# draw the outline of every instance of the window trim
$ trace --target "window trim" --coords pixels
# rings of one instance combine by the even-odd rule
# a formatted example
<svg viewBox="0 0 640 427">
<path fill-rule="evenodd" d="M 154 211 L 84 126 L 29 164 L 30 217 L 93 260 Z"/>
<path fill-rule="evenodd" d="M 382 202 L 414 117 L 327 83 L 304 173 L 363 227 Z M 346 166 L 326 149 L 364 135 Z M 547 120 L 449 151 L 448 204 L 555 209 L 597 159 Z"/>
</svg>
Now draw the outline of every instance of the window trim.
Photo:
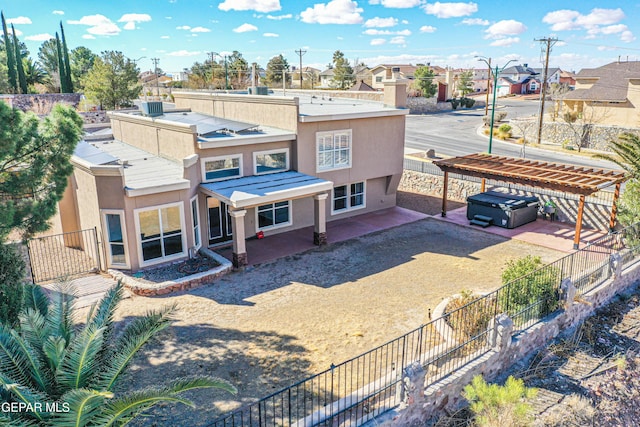
<svg viewBox="0 0 640 427">
<path fill-rule="evenodd" d="M 334 185 L 331 191 L 331 215 L 337 215 L 352 211 L 366 208 L 366 197 L 367 195 L 366 180 L 362 181 L 358 181 L 339 185 Z M 344 209 L 334 210 L 335 192 L 335 187 L 347 186 L 347 193 L 346 197 L 347 203 L 347 207 Z M 362 183 L 363 187 L 363 204 L 355 206 L 351 206 L 350 199 L 352 195 L 351 190 L 351 185 L 357 184 Z"/>
<path fill-rule="evenodd" d="M 108 267 L 123 268 L 130 269 L 130 258 L 127 235 L 127 232 L 125 220 L 125 214 L 124 210 L 116 209 L 101 209 L 100 213 L 103 226 L 103 233 L 105 245 L 105 250 L 107 257 L 107 263 Z M 115 263 L 112 258 L 111 250 L 109 246 L 112 243 L 109 241 L 107 215 L 119 215 L 124 248 L 125 252 L 125 263 Z"/>
<path fill-rule="evenodd" d="M 293 225 L 292 214 L 292 200 L 282 200 L 276 201 L 264 205 L 256 206 L 254 210 L 255 212 L 255 223 L 256 231 L 265 231 L 277 229 L 287 227 Z M 259 207 L 261 206 L 272 205 L 272 210 L 274 213 L 274 219 L 275 217 L 275 203 L 287 202 L 288 214 L 288 221 L 285 223 L 275 224 L 270 226 L 262 227 L 259 226 Z"/>
<path fill-rule="evenodd" d="M 201 164 L 202 182 L 211 182 L 222 181 L 230 179 L 238 178 L 244 176 L 243 171 L 243 158 L 242 154 L 233 154 L 229 155 L 221 156 L 207 157 L 201 159 Z M 239 174 L 231 176 L 213 179 L 206 179 L 206 162 L 214 161 L 231 159 L 235 159 L 235 158 L 239 159 Z"/>
<path fill-rule="evenodd" d="M 139 267 L 146 267 L 179 259 L 187 256 L 188 252 L 186 237 L 186 231 L 184 209 L 184 202 L 176 202 L 172 203 L 139 208 L 133 210 L 134 216 Z M 152 210 L 160 210 L 164 208 L 168 208 L 178 206 L 180 214 L 181 234 L 181 238 L 183 251 L 180 253 L 145 261 L 143 257 L 142 242 L 140 235 L 141 228 L 140 226 L 139 213 Z"/>
<path fill-rule="evenodd" d="M 191 220 L 192 219 L 191 223 L 192 227 L 194 242 L 194 246 L 193 247 L 197 250 L 201 248 L 202 246 L 201 220 L 199 208 L 199 202 L 197 195 L 190 199 Z M 197 226 L 195 223 L 193 214 L 194 210 L 193 204 L 195 201 L 195 213 L 197 216 Z M 198 240 L 199 244 L 196 244 L 196 240 Z M 197 239 L 195 238 L 197 234 Z"/>
<path fill-rule="evenodd" d="M 348 169 L 352 167 L 353 151 L 353 137 L 351 129 L 343 129 L 345 130 L 324 131 L 316 133 L 316 146 L 315 155 L 316 173 L 328 172 L 338 170 L 344 169 Z M 335 144 L 335 136 L 342 134 L 347 134 L 349 139 L 348 144 L 349 156 L 348 163 L 345 165 L 335 166 L 335 157 L 333 166 L 329 167 L 319 167 L 320 151 L 320 139 L 325 136 L 331 135 L 331 136 Z M 335 148 L 332 150 L 335 151 Z"/>
<path fill-rule="evenodd" d="M 253 152 L 253 175 L 263 175 L 282 172 L 290 170 L 290 153 L 288 147 L 284 147 L 282 148 L 269 150 Z M 278 153 L 282 153 L 283 151 L 286 155 L 285 169 L 280 169 L 273 171 L 262 172 L 258 172 L 257 156 L 262 155 Z"/>
</svg>

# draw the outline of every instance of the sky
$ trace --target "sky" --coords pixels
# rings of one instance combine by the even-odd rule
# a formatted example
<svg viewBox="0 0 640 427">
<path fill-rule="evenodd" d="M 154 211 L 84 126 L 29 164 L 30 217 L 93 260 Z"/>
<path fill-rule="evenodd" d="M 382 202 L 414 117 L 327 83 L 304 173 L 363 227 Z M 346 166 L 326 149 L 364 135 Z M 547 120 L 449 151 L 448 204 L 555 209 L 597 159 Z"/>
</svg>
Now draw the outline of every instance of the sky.
<svg viewBox="0 0 640 427">
<path fill-rule="evenodd" d="M 117 49 L 136 62 L 142 71 L 153 69 L 152 58 L 159 58 L 158 66 L 167 73 L 180 71 L 206 59 L 212 51 L 222 56 L 238 50 L 249 63 L 255 62 L 264 67 L 271 57 L 282 54 L 292 66 L 300 66 L 300 57 L 296 51 L 302 51 L 302 65 L 324 70 L 331 61 L 334 52 L 339 49 L 352 62 L 364 63 L 371 67 L 380 64 L 427 64 L 458 68 L 481 68 L 486 66 L 477 57 L 491 58 L 493 66 L 501 66 L 511 60 L 534 67 L 543 67 L 545 45 L 540 39 L 553 39 L 549 65 L 570 71 L 596 67 L 618 60 L 640 60 L 640 0 L 612 1 L 569 1 L 505 2 L 493 0 L 481 0 L 465 2 L 443 2 L 427 0 L 149 0 L 64 0 L 0 0 L 0 7 L 8 23 L 12 23 L 20 40 L 26 43 L 32 57 L 37 58 L 37 51 L 42 42 L 54 36 L 62 21 L 69 49 L 84 45 L 95 53 Z"/>
</svg>

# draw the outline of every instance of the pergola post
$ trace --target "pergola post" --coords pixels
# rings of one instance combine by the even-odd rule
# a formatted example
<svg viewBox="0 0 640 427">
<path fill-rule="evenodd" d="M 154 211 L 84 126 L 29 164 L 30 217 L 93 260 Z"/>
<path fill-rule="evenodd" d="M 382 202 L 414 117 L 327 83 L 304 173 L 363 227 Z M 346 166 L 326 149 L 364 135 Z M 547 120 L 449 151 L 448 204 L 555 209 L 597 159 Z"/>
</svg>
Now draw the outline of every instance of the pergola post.
<svg viewBox="0 0 640 427">
<path fill-rule="evenodd" d="M 582 222 L 585 200 L 585 195 L 581 193 L 579 201 L 578 213 L 576 222 L 574 242 L 573 249 L 579 249 L 580 236 L 582 227 Z"/>
<path fill-rule="evenodd" d="M 615 188 L 612 206 L 609 225 L 609 230 L 611 233 L 614 229 L 616 221 L 617 213 L 617 203 L 620 195 L 621 183 L 617 183 Z"/>
<path fill-rule="evenodd" d="M 444 171 L 443 190 L 442 208 L 441 215 L 442 217 L 446 217 L 447 206 L 448 188 L 448 171 Z"/>
<path fill-rule="evenodd" d="M 320 246 L 327 244 L 326 221 L 326 201 L 328 197 L 328 193 L 321 193 L 313 195 L 314 203 L 314 234 L 313 236 L 314 244 Z"/>
<path fill-rule="evenodd" d="M 232 263 L 235 268 L 241 268 L 248 265 L 248 260 L 245 241 L 245 228 L 244 219 L 247 211 L 243 209 L 236 210 L 230 210 L 229 213 L 232 221 L 233 237 L 233 242 Z"/>
<path fill-rule="evenodd" d="M 485 192 L 486 184 L 486 178 L 483 177 L 481 180 L 481 183 L 480 192 L 483 193 Z"/>
</svg>

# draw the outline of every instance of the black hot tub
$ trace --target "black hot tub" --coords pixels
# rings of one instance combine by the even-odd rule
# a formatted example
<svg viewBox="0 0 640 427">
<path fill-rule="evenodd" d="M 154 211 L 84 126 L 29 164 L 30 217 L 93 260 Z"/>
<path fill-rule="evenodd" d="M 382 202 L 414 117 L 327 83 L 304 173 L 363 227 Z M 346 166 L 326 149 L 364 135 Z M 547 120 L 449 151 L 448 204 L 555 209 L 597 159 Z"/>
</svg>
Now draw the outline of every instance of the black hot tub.
<svg viewBox="0 0 640 427">
<path fill-rule="evenodd" d="M 511 229 L 536 220 L 539 204 L 538 198 L 533 196 L 524 196 L 491 191 L 469 196 L 467 199 L 467 217 L 470 221 L 476 215 L 480 215 L 493 218 L 492 224 L 501 227 Z"/>
</svg>

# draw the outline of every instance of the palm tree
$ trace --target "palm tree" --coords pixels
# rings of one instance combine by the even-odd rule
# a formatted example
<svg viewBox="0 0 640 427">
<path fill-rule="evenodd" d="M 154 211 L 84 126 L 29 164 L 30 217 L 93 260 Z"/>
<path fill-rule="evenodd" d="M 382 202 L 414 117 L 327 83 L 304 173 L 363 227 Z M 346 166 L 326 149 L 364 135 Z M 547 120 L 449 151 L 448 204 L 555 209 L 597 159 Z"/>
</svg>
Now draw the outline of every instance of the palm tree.
<svg viewBox="0 0 640 427">
<path fill-rule="evenodd" d="M 632 179 L 640 179 L 640 136 L 630 133 L 624 132 L 619 135 L 617 140 L 610 141 L 611 150 L 618 156 L 614 156 L 607 154 L 599 154 L 594 157 L 605 159 L 615 163 L 628 172 Z"/>
<path fill-rule="evenodd" d="M 170 306 L 137 318 L 127 325 L 120 334 L 115 334 L 113 322 L 114 314 L 123 294 L 123 286 L 118 282 L 89 313 L 85 324 L 81 328 L 73 324 L 73 295 L 69 294 L 68 286 L 63 286 L 50 302 L 39 286 L 31 285 L 25 289 L 25 300 L 18 327 L 13 329 L 0 323 L 0 403 L 22 404 L 24 409 L 12 412 L 0 411 L 0 424 L 17 425 L 88 426 L 122 426 L 159 402 L 179 402 L 193 407 L 192 401 L 180 397 L 180 393 L 193 389 L 216 387 L 235 394 L 235 388 L 223 380 L 207 377 L 195 377 L 178 379 L 163 387 L 149 388 L 119 395 L 114 392 L 114 386 L 137 352 L 155 335 L 169 326 L 175 306 Z"/>
<path fill-rule="evenodd" d="M 35 61 L 31 58 L 23 58 L 23 63 L 25 74 L 26 79 L 28 86 L 33 87 L 37 84 L 44 84 L 47 77 L 46 73 L 42 67 Z"/>
</svg>

